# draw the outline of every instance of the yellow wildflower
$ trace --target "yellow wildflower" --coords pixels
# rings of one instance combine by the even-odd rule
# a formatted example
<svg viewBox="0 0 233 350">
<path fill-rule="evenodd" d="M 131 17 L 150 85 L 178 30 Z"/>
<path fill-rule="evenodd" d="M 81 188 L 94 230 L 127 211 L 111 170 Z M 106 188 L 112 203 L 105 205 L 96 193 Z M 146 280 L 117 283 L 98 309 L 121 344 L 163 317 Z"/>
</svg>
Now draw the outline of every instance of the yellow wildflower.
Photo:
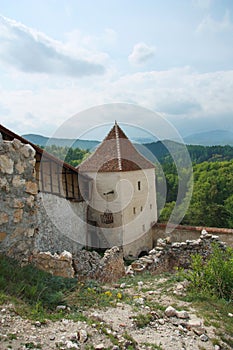
<svg viewBox="0 0 233 350">
<path fill-rule="evenodd" d="M 106 291 L 105 294 L 106 295 L 110 297 L 112 296 L 112 295 L 111 291 Z"/>
<path fill-rule="evenodd" d="M 118 299 L 122 299 L 122 295 L 119 291 L 117 294 L 117 297 Z"/>
</svg>

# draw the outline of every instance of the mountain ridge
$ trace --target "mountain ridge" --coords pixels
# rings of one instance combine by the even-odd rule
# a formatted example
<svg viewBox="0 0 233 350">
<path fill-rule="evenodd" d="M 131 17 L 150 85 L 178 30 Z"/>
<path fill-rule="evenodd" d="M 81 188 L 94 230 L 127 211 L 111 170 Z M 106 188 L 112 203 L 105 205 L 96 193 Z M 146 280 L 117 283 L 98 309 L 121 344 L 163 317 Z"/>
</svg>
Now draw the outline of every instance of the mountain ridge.
<svg viewBox="0 0 233 350">
<path fill-rule="evenodd" d="M 186 145 L 214 146 L 218 145 L 223 146 L 228 145 L 233 146 L 233 132 L 226 130 L 213 130 L 204 132 L 194 133 L 184 137 L 183 140 Z M 44 147 L 47 145 L 51 145 L 53 144 L 57 146 L 65 147 L 66 146 L 74 148 L 86 149 L 90 150 L 96 147 L 101 141 L 93 140 L 70 139 L 66 138 L 52 138 L 44 136 L 37 134 L 26 134 L 21 136 L 25 137 L 24 138 L 33 143 Z M 135 137 L 132 141 L 141 144 L 150 144 L 149 140 L 144 138 L 139 138 Z"/>
<path fill-rule="evenodd" d="M 100 142 L 96 140 L 82 140 L 78 139 L 58 138 L 51 138 L 44 136 L 36 134 L 26 134 L 21 136 L 23 137 L 29 141 L 37 145 L 45 147 L 47 146 L 54 145 L 62 147 L 68 147 L 77 148 L 85 150 L 90 150 L 96 147 Z"/>
<path fill-rule="evenodd" d="M 226 130 L 214 130 L 210 131 L 202 132 L 192 134 L 185 137 L 183 139 L 186 145 L 187 144 L 193 145 L 214 146 L 219 145 L 223 146 L 228 145 L 232 145 L 233 147 L 233 132 Z"/>
</svg>

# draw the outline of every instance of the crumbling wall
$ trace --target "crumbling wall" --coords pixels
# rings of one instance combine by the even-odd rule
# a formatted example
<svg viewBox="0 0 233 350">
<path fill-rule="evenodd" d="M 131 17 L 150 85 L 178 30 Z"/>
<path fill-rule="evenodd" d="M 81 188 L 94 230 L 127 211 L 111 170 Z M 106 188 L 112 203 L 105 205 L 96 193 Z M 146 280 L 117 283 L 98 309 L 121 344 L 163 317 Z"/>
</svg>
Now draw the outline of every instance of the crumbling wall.
<svg viewBox="0 0 233 350">
<path fill-rule="evenodd" d="M 212 235 L 203 230 L 201 234 L 197 240 L 187 240 L 184 242 L 171 242 L 170 237 L 164 239 L 160 238 L 157 242 L 157 246 L 150 251 L 148 255 L 140 258 L 132 263 L 128 269 L 127 273 L 140 273 L 147 270 L 153 273 L 170 272 L 174 272 L 176 267 L 189 268 L 191 261 L 191 256 L 195 254 L 201 254 L 205 260 L 212 252 L 212 244 L 215 243 L 222 249 L 226 249 L 226 244 L 220 241 L 219 236 Z"/>
<path fill-rule="evenodd" d="M 80 280 L 87 280 L 94 279 L 104 283 L 116 281 L 120 278 L 125 275 L 125 269 L 122 250 L 117 246 L 105 251 L 103 258 L 95 251 L 91 252 L 85 250 L 81 250 L 78 255 L 73 255 L 69 252 L 65 251 L 60 254 L 52 254 L 49 252 L 44 252 L 34 253 L 31 258 L 31 262 L 38 268 L 51 273 L 51 274 L 70 278 L 74 277 Z"/>
<path fill-rule="evenodd" d="M 12 141 L 3 141 L 1 137 L 0 142 L 0 228 L 0 251 L 14 258 L 23 259 L 29 255 L 34 248 L 34 239 L 36 232 L 37 212 L 36 201 L 36 197 L 38 190 L 35 175 L 35 151 L 30 145 L 21 143 L 19 140 L 15 139 Z"/>
<path fill-rule="evenodd" d="M 177 225 L 172 231 L 169 235 L 172 242 L 182 242 L 188 240 L 194 240 L 198 239 L 203 229 L 205 229 L 210 234 L 219 236 L 220 239 L 228 245 L 232 247 L 233 247 L 233 229 L 223 228 L 207 227 L 195 226 L 181 225 Z M 165 238 L 167 235 L 166 230 L 166 226 L 168 226 L 164 223 L 157 223 L 152 227 L 153 233 L 153 237 L 154 247 L 156 244 L 157 239 L 161 238 Z"/>
<path fill-rule="evenodd" d="M 62 252 L 60 255 L 56 253 L 52 254 L 48 251 L 46 252 L 40 252 L 36 253 L 36 252 L 31 256 L 30 261 L 39 269 L 43 270 L 52 274 L 56 276 L 59 276 L 67 278 L 73 278 L 75 272 L 73 266 L 72 254 L 66 251 Z"/>
</svg>

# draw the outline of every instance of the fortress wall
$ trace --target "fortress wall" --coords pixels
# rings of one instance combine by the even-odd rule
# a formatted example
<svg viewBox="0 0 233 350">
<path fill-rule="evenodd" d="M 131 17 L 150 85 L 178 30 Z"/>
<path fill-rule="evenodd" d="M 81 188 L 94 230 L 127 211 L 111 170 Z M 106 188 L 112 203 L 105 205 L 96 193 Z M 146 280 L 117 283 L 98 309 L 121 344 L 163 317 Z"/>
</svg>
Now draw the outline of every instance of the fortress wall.
<svg viewBox="0 0 233 350">
<path fill-rule="evenodd" d="M 170 236 L 171 240 L 171 242 L 183 242 L 187 240 L 195 240 L 199 238 L 203 229 L 204 229 L 210 234 L 219 236 L 219 239 L 224 242 L 228 245 L 232 247 L 233 247 L 233 229 L 220 228 L 208 227 L 189 226 L 183 225 L 178 225 L 170 234 L 166 233 L 166 224 L 162 223 L 158 223 L 153 226 L 153 235 L 154 247 L 156 244 L 156 242 L 158 238 L 164 238 L 168 236 Z"/>
</svg>

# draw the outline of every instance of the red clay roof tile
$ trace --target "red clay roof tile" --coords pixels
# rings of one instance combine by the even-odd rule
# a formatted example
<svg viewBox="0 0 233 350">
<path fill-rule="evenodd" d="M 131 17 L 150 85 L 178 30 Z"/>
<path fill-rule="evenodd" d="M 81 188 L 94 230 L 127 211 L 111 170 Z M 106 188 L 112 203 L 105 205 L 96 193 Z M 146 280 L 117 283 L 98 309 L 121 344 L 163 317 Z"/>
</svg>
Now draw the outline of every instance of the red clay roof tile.
<svg viewBox="0 0 233 350">
<path fill-rule="evenodd" d="M 79 172 L 109 172 L 130 171 L 154 168 L 153 164 L 138 152 L 131 142 L 116 122 L 115 124 L 103 141 L 98 147 L 94 153 L 82 163 L 78 166 Z"/>
</svg>

